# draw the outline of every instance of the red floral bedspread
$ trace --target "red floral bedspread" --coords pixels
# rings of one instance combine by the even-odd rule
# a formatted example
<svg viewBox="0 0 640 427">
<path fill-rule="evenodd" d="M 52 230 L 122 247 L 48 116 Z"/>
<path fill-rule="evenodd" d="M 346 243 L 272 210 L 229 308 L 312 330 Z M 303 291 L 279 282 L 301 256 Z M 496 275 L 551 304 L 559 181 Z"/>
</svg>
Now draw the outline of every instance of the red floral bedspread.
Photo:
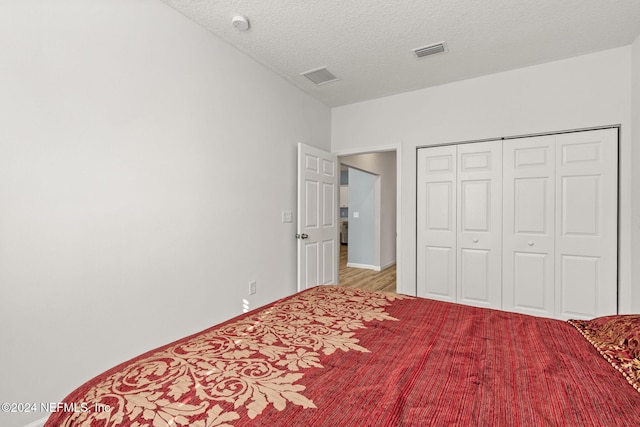
<svg viewBox="0 0 640 427">
<path fill-rule="evenodd" d="M 517 425 L 604 425 L 640 425 L 640 395 L 572 326 L 564 322 L 392 294 L 329 286 L 313 288 L 146 354 L 118 366 L 84 384 L 64 400 L 77 408 L 53 413 L 45 426 L 240 426 L 255 425 L 276 426 Z"/>
</svg>

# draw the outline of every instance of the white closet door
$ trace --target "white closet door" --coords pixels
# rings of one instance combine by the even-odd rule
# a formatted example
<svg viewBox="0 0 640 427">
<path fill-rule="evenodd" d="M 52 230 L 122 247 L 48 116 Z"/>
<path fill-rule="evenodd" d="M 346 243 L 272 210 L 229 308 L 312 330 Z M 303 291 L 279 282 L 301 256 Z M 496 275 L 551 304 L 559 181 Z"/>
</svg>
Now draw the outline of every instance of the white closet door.
<svg viewBox="0 0 640 427">
<path fill-rule="evenodd" d="M 454 302 L 456 298 L 456 146 L 444 146 L 418 150 L 417 219 L 417 295 L 434 299 Z"/>
<path fill-rule="evenodd" d="M 502 242 L 502 140 L 477 143 L 463 144 L 458 146 L 458 180 L 457 211 L 458 235 L 457 244 L 458 248 L 457 269 L 457 301 L 464 304 L 501 309 Z"/>
<path fill-rule="evenodd" d="M 605 129 L 594 131 L 578 132 L 558 135 L 556 145 L 556 290 L 557 317 L 564 319 L 571 318 L 590 318 L 603 315 L 615 314 L 617 310 L 617 164 L 618 140 L 617 129 Z"/>
<path fill-rule="evenodd" d="M 555 317 L 554 294 L 555 198 L 555 136 L 544 136 L 511 140 L 504 142 L 503 153 L 503 293 L 503 309 L 533 315 L 549 317 Z"/>
</svg>

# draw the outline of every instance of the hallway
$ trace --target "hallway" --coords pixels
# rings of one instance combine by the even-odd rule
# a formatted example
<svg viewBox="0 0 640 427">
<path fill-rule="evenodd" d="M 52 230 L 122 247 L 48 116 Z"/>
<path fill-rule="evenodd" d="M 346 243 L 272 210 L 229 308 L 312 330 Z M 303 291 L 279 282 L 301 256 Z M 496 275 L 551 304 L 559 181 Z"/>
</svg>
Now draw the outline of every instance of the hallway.
<svg viewBox="0 0 640 427">
<path fill-rule="evenodd" d="M 340 285 L 345 286 L 371 290 L 389 292 L 396 292 L 396 264 L 382 271 L 378 272 L 373 270 L 349 267 L 347 267 L 347 263 L 348 245 L 340 245 L 340 258 L 339 281 Z"/>
</svg>

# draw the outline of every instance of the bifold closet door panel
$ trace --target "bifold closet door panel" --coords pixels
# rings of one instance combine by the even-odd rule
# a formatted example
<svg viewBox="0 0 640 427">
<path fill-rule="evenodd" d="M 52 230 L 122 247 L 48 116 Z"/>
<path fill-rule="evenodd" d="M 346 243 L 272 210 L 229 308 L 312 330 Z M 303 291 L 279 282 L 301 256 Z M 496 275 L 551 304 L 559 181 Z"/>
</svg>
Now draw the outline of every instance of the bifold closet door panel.
<svg viewBox="0 0 640 427">
<path fill-rule="evenodd" d="M 501 308 L 502 290 L 502 252 L 502 140 L 477 143 L 462 144 L 457 147 L 458 163 L 457 218 L 458 228 L 457 245 L 458 249 L 457 266 L 457 302 L 482 307 Z"/>
<path fill-rule="evenodd" d="M 556 141 L 556 291 L 557 317 L 562 319 L 573 318 L 589 318 L 617 313 L 617 221 L 618 129 L 604 129 L 595 131 L 579 132 L 557 135 Z"/>
<path fill-rule="evenodd" d="M 456 302 L 456 201 L 457 181 L 456 146 L 444 146 L 418 150 L 417 217 L 417 296 L 452 302 Z"/>
<path fill-rule="evenodd" d="M 555 317 L 554 293 L 555 199 L 555 135 L 510 140 L 504 143 L 503 152 L 503 310 L 547 317 Z"/>
</svg>

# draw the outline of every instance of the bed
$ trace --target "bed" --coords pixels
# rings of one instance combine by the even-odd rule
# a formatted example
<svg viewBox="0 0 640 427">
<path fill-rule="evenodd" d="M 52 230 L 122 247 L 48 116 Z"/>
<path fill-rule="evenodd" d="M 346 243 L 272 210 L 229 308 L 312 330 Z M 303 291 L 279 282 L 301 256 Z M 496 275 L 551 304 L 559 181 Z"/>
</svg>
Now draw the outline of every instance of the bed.
<svg viewBox="0 0 640 427">
<path fill-rule="evenodd" d="M 52 413 L 45 426 L 251 426 L 291 426 L 518 425 L 527 426 L 556 425 L 595 426 L 640 425 L 639 356 L 640 316 L 611 316 L 590 321 L 560 321 L 400 295 L 335 286 L 311 288 L 125 362 L 91 380 L 68 395 L 59 411 Z"/>
</svg>

